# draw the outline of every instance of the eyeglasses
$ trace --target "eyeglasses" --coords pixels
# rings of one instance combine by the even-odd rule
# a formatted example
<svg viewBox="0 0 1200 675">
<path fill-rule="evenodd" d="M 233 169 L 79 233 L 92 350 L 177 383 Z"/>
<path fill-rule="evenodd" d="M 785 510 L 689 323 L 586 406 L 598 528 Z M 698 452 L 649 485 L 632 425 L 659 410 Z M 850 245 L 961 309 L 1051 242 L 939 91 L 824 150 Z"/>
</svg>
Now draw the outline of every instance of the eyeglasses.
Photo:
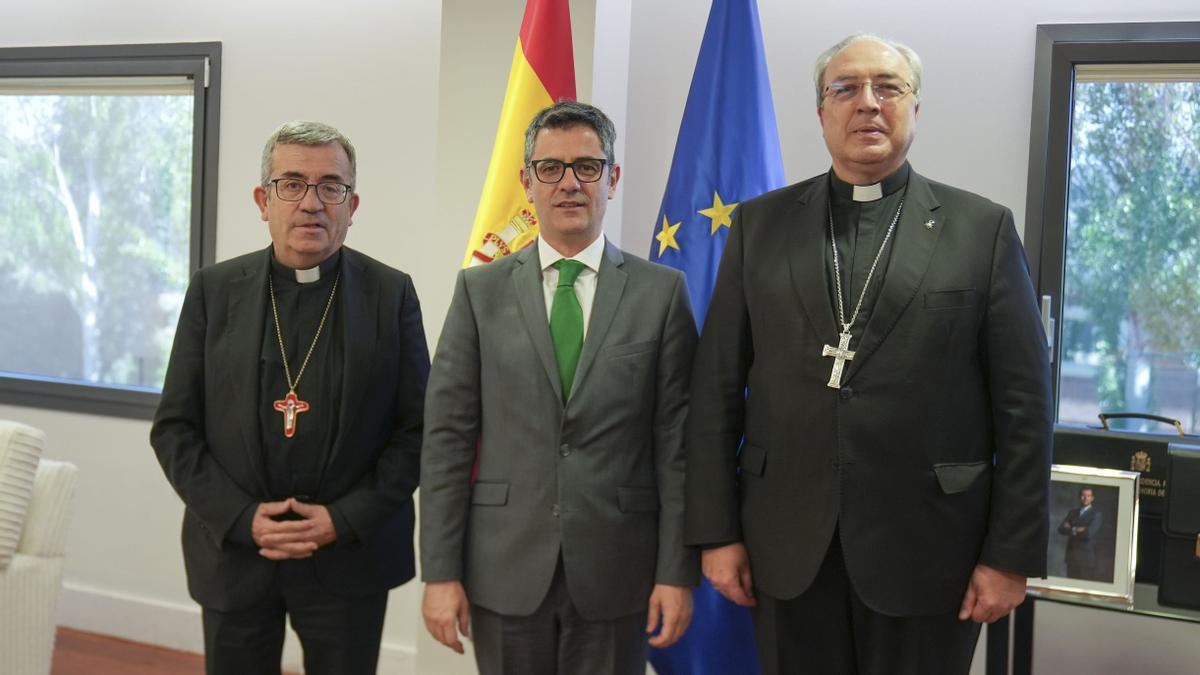
<svg viewBox="0 0 1200 675">
<path fill-rule="evenodd" d="M 603 159 L 589 158 L 582 158 L 572 162 L 564 162 L 554 159 L 532 160 L 530 164 L 534 174 L 540 182 L 548 184 L 555 184 L 561 181 L 565 175 L 567 167 L 571 168 L 577 180 L 582 183 L 593 183 L 600 179 L 607 161 Z"/>
<path fill-rule="evenodd" d="M 282 200 L 291 202 L 302 201 L 310 188 L 316 188 L 316 193 L 319 200 L 326 205 L 337 205 L 343 203 L 352 190 L 352 186 L 334 182 L 320 182 L 316 184 L 310 184 L 303 180 L 291 178 L 279 178 L 269 181 L 274 185 L 277 196 Z"/>
<path fill-rule="evenodd" d="M 905 95 L 912 92 L 912 86 L 906 83 L 887 82 L 875 83 L 868 80 L 867 83 L 850 81 L 844 82 L 835 82 L 826 86 L 822 95 L 840 103 L 845 103 L 856 99 L 864 86 L 869 86 L 877 101 L 883 104 L 894 102 Z"/>
</svg>

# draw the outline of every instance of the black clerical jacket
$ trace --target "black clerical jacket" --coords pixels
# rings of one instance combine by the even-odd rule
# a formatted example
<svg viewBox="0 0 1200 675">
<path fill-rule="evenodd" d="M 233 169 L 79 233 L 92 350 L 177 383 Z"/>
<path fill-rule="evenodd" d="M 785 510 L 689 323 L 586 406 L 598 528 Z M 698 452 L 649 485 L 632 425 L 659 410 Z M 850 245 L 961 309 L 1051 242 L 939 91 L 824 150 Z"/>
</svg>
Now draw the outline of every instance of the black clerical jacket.
<svg viewBox="0 0 1200 675">
<path fill-rule="evenodd" d="M 687 542 L 699 545 L 745 542 L 756 588 L 775 598 L 795 598 L 812 584 L 836 528 L 853 588 L 868 606 L 888 615 L 918 615 L 956 611 L 977 562 L 1034 577 L 1045 573 L 1048 530 L 1047 500 L 1051 418 L 1048 354 L 1024 254 L 1009 210 L 978 196 L 921 177 L 913 171 L 883 284 L 839 387 L 827 387 L 834 360 L 821 354 L 839 343 L 826 268 L 829 177 L 825 174 L 742 203 L 735 213 L 695 362 L 687 427 Z"/>
<path fill-rule="evenodd" d="M 261 446 L 259 406 L 272 404 L 259 399 L 261 345 L 271 311 L 268 297 L 269 249 L 203 268 L 193 278 L 186 293 L 159 407 L 151 430 L 150 441 L 169 481 L 185 503 L 182 537 L 189 592 L 204 608 L 230 610 L 249 606 L 267 591 L 277 567 L 231 531 L 246 509 L 270 498 Z M 342 395 L 335 438 L 319 486 L 310 501 L 335 507 L 351 531 L 312 556 L 319 583 L 332 592 L 351 598 L 392 588 L 414 577 L 412 496 L 418 482 L 424 394 L 429 363 L 419 304 L 409 276 L 344 246 L 337 300 L 344 348 Z"/>
</svg>

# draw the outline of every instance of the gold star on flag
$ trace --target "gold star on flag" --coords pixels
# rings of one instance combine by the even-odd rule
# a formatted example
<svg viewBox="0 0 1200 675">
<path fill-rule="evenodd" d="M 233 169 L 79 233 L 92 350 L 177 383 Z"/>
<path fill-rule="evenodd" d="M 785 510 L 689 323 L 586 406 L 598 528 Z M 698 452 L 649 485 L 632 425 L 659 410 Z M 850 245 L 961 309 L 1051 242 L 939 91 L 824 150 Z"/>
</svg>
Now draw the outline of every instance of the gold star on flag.
<svg viewBox="0 0 1200 675">
<path fill-rule="evenodd" d="M 723 203 L 718 193 L 714 191 L 714 198 L 713 205 L 709 208 L 698 211 L 700 214 L 710 218 L 712 222 L 712 229 L 710 234 L 715 234 L 722 226 L 727 227 L 731 227 L 731 219 L 730 215 L 738 203 L 726 204 Z"/>
<path fill-rule="evenodd" d="M 675 232 L 680 226 L 682 221 L 673 225 L 670 224 L 665 214 L 664 215 L 661 231 L 655 237 L 659 243 L 659 257 L 661 257 L 667 248 L 681 249 L 675 239 Z"/>
</svg>

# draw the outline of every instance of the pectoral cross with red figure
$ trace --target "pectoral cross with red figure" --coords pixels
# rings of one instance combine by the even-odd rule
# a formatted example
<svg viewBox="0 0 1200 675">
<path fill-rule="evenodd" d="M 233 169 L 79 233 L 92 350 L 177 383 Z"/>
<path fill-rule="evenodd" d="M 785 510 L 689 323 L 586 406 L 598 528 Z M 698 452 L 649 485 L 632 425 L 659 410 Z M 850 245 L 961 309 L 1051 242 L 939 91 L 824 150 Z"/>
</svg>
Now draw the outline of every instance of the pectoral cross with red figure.
<svg viewBox="0 0 1200 675">
<path fill-rule="evenodd" d="M 280 400 L 274 401 L 273 408 L 283 414 L 284 433 L 285 437 L 290 438 L 294 436 L 296 430 L 297 414 L 310 410 L 310 404 L 299 399 L 296 393 L 293 390 L 288 392 L 284 399 Z"/>
</svg>

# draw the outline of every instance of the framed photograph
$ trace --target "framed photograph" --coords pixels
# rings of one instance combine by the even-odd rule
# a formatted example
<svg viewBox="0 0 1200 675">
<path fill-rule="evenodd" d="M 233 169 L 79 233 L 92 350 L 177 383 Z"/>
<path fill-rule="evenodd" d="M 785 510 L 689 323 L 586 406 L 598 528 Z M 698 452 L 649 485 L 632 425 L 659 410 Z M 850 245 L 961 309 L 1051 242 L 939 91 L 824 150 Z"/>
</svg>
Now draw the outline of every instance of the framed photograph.
<svg viewBox="0 0 1200 675">
<path fill-rule="evenodd" d="M 1065 465 L 1052 465 L 1049 504 L 1048 579 L 1029 579 L 1029 586 L 1032 591 L 1080 594 L 1116 601 L 1132 602 L 1136 560 L 1137 529 L 1139 505 L 1138 472 Z"/>
</svg>

